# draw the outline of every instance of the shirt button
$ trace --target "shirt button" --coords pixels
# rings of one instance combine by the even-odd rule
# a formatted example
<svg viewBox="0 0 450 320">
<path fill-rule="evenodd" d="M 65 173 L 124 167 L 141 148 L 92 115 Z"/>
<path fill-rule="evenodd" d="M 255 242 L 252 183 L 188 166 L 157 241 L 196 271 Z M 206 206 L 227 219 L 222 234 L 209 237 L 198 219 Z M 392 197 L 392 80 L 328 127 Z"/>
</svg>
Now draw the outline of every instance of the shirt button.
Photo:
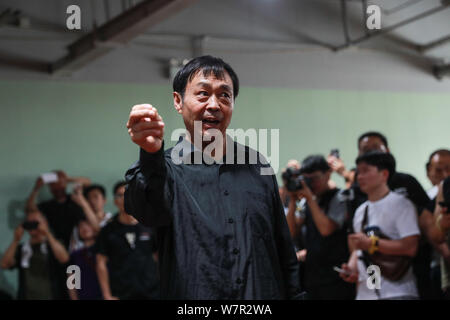
<svg viewBox="0 0 450 320">
<path fill-rule="evenodd" d="M 235 248 L 233 250 L 233 254 L 237 255 L 238 253 L 239 255 L 239 249 Z"/>
<path fill-rule="evenodd" d="M 233 222 L 234 224 L 234 220 L 231 218 L 229 218 L 228 221 L 228 223 L 232 224 Z"/>
<path fill-rule="evenodd" d="M 224 193 L 225 196 L 228 196 L 229 194 L 228 190 L 225 190 Z"/>
<path fill-rule="evenodd" d="M 242 283 L 242 279 L 241 278 L 237 278 L 236 282 L 237 284 L 241 284 Z"/>
</svg>

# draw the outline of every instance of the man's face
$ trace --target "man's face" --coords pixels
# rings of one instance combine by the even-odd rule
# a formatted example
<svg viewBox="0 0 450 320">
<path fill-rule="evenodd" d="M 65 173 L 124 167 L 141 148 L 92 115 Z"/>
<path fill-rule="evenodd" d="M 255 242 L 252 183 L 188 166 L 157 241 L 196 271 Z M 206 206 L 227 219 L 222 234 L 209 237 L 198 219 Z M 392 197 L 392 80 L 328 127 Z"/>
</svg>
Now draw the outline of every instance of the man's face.
<svg viewBox="0 0 450 320">
<path fill-rule="evenodd" d="M 224 72 L 224 79 L 218 79 L 212 74 L 206 77 L 203 75 L 203 71 L 200 69 L 190 82 L 188 82 L 185 91 L 184 98 L 177 92 L 174 93 L 174 103 L 177 110 L 183 117 L 186 128 L 190 134 L 192 139 L 194 139 L 194 121 L 201 121 L 201 132 L 197 132 L 197 135 L 204 137 L 212 136 L 208 131 L 210 129 L 217 129 L 224 135 L 227 128 L 231 120 L 232 112 L 234 107 L 233 84 L 231 79 L 227 72 Z"/>
<path fill-rule="evenodd" d="M 84 240 L 89 240 L 94 239 L 96 235 L 94 230 L 90 224 L 86 221 L 80 221 L 78 225 L 79 236 L 81 240 L 86 241 Z"/>
<path fill-rule="evenodd" d="M 383 142 L 379 137 L 373 136 L 369 136 L 362 139 L 359 144 L 359 155 L 361 155 L 370 151 L 374 151 L 389 152 L 389 149 L 385 146 Z"/>
<path fill-rule="evenodd" d="M 435 154 L 432 159 L 431 159 L 429 168 L 427 173 L 428 177 L 433 185 L 437 185 L 438 184 L 447 177 L 450 176 L 450 155 L 444 154 Z"/>
<path fill-rule="evenodd" d="M 124 212 L 124 200 L 125 186 L 120 186 L 122 187 L 119 187 L 114 195 L 114 202 L 117 207 L 119 210 L 119 212 Z"/>
<path fill-rule="evenodd" d="M 97 189 L 92 189 L 87 195 L 87 200 L 92 208 L 95 212 L 102 212 L 104 211 L 104 207 L 106 203 L 106 200 L 101 191 Z"/>
<path fill-rule="evenodd" d="M 358 176 L 357 174 L 357 179 L 360 189 L 366 194 L 379 187 L 383 184 L 387 182 L 388 174 L 387 170 L 380 170 L 376 167 L 363 162 L 362 162 L 357 165 Z"/>
<path fill-rule="evenodd" d="M 325 172 L 319 171 L 315 171 L 311 173 L 303 173 L 303 176 L 307 177 L 311 179 L 311 185 L 310 187 L 312 192 L 316 195 L 320 195 L 325 192 L 328 188 L 328 183 L 330 176 L 331 172 L 329 171 Z"/>
</svg>

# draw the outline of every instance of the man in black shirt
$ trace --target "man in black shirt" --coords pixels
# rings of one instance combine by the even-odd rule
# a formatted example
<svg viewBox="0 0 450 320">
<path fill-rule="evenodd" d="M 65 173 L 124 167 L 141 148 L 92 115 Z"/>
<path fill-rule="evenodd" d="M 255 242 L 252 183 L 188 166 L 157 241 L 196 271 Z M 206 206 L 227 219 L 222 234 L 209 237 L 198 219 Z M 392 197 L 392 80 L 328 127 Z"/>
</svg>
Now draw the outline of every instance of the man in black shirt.
<svg viewBox="0 0 450 320">
<path fill-rule="evenodd" d="M 303 186 L 300 190 L 290 193 L 290 201 L 287 219 L 293 238 L 298 232 L 302 225 L 306 225 L 306 240 L 305 244 L 306 250 L 304 284 L 309 299 L 316 300 L 351 300 L 355 298 L 355 285 L 344 282 L 333 268 L 348 260 L 349 256 L 346 227 L 347 222 L 347 208 L 341 191 L 336 188 L 330 188 L 328 183 L 330 179 L 331 170 L 323 155 L 308 156 L 301 164 L 301 174 L 311 181 L 307 184 L 303 182 Z M 306 205 L 301 210 L 300 217 L 296 218 L 294 213 L 297 208 L 296 200 L 306 199 Z"/>
<path fill-rule="evenodd" d="M 163 151 L 163 122 L 156 109 L 150 105 L 138 105 L 133 107 L 127 125 L 132 141 L 140 146 L 140 160 L 127 171 L 126 178 L 128 184 L 125 196 L 125 209 L 143 224 L 156 228 L 160 260 L 162 298 L 184 299 L 294 299 L 299 297 L 298 280 L 298 266 L 274 175 L 260 175 L 271 167 L 263 159 L 254 164 L 247 163 L 257 152 L 232 141 L 226 134 L 239 88 L 238 79 L 231 67 L 220 59 L 209 56 L 203 56 L 192 60 L 176 74 L 173 84 L 175 109 L 182 115 L 187 130 L 186 137 L 180 139 L 175 148 Z M 206 154 L 212 139 L 220 145 L 210 156 Z"/>
<path fill-rule="evenodd" d="M 159 299 L 159 281 L 157 264 L 154 258 L 156 248 L 151 230 L 139 223 L 131 216 L 126 213 L 124 209 L 124 202 L 125 182 L 118 182 L 114 188 L 114 193 L 115 203 L 119 210 L 119 213 L 113 217 L 101 231 L 96 243 L 97 249 L 97 274 L 103 295 L 106 300 L 153 299 Z"/>
<path fill-rule="evenodd" d="M 69 246 L 70 239 L 74 228 L 85 215 L 83 209 L 76 203 L 72 200 L 71 196 L 66 193 L 66 189 L 69 182 L 73 183 L 77 183 L 83 186 L 86 186 L 90 184 L 90 180 L 88 178 L 80 177 L 73 178 L 67 176 L 65 172 L 61 171 L 55 171 L 58 177 L 58 181 L 50 183 L 49 186 L 53 199 L 40 203 L 36 207 L 36 199 L 38 194 L 44 185 L 42 178 L 38 178 L 32 191 L 27 200 L 27 210 L 35 210 L 39 209 L 44 215 L 48 222 L 49 226 L 56 238 L 60 239 L 67 250 Z"/>
</svg>

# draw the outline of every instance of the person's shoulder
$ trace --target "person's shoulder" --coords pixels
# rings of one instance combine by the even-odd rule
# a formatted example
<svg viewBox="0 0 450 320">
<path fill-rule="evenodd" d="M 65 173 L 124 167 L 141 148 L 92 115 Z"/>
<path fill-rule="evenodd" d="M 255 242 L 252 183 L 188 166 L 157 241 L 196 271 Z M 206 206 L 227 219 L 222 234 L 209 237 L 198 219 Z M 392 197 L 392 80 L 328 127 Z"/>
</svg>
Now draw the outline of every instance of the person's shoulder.
<svg viewBox="0 0 450 320">
<path fill-rule="evenodd" d="M 367 206 L 369 202 L 368 200 L 364 202 L 359 206 L 358 207 L 355 212 L 354 216 L 355 218 L 362 215 L 364 212 L 366 206 Z"/>
<path fill-rule="evenodd" d="M 387 200 L 389 201 L 390 205 L 394 205 L 398 207 L 399 208 L 410 209 L 414 209 L 415 211 L 415 207 L 411 200 L 402 194 L 392 191 L 388 194 Z"/>
<path fill-rule="evenodd" d="M 407 183 L 416 183 L 417 181 L 417 179 L 412 175 L 407 173 L 401 172 L 395 172 L 393 176 L 392 175 L 392 180 L 398 182 L 396 181 Z"/>
<path fill-rule="evenodd" d="M 118 225 L 119 224 L 118 219 L 119 214 L 118 213 L 114 215 L 113 215 L 107 220 L 102 228 L 101 227 L 100 233 L 105 233 L 115 229 Z"/>
</svg>

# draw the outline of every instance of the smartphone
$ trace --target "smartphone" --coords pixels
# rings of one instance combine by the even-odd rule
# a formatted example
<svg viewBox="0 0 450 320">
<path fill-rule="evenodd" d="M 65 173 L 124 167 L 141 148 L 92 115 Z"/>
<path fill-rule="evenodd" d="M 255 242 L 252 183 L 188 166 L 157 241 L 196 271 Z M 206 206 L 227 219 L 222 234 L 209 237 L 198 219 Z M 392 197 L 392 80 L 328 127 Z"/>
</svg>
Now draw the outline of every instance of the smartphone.
<svg viewBox="0 0 450 320">
<path fill-rule="evenodd" d="M 58 181 L 58 176 L 57 174 L 53 172 L 48 172 L 50 173 L 45 173 L 41 174 L 41 177 L 45 185 L 46 184 L 53 183 Z"/>
<path fill-rule="evenodd" d="M 343 273 L 347 275 L 348 275 L 352 274 L 350 272 L 336 266 L 335 267 L 334 265 L 333 270 L 339 273 Z"/>
<path fill-rule="evenodd" d="M 330 151 L 330 155 L 335 157 L 339 159 L 340 158 L 340 154 L 339 149 L 333 149 Z"/>
<path fill-rule="evenodd" d="M 39 221 L 25 221 L 22 225 L 22 226 L 25 230 L 29 230 L 28 231 L 37 229 L 38 225 L 39 225 Z"/>
</svg>

